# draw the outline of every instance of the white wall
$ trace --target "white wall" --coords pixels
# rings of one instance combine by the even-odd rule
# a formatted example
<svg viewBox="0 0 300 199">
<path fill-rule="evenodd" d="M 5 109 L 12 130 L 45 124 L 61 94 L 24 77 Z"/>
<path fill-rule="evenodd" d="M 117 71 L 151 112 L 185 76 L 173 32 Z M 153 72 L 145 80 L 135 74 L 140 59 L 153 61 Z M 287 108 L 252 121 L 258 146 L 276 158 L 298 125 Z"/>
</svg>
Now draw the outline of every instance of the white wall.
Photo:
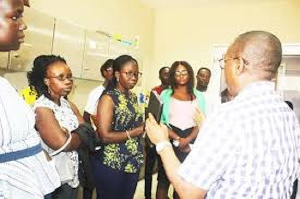
<svg viewBox="0 0 300 199">
<path fill-rule="evenodd" d="M 205 4 L 201 7 L 190 8 L 180 7 L 170 8 L 166 7 L 156 10 L 155 18 L 154 43 L 154 57 L 153 65 L 156 72 L 162 65 L 170 65 L 176 60 L 187 60 L 197 71 L 201 66 L 212 67 L 213 63 L 212 54 L 213 46 L 220 44 L 228 44 L 240 33 L 251 30 L 266 30 L 276 34 L 280 38 L 283 43 L 299 43 L 300 39 L 300 0 L 252 1 L 248 1 L 218 1 L 220 4 Z M 158 83 L 157 74 L 148 78 L 148 86 L 152 86 Z M 219 91 L 219 88 L 210 88 L 217 92 Z"/>
</svg>

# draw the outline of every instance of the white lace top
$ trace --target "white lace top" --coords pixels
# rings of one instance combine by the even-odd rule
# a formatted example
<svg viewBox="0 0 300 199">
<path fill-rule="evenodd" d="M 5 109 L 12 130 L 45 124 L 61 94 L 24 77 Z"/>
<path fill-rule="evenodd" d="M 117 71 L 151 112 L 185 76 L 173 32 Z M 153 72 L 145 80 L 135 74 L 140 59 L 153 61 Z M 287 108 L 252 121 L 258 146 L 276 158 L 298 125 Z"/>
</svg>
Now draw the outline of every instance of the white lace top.
<svg viewBox="0 0 300 199">
<path fill-rule="evenodd" d="M 65 128 L 70 132 L 74 130 L 79 126 L 79 122 L 76 116 L 72 110 L 70 105 L 68 101 L 65 98 L 61 97 L 60 102 L 60 106 L 56 104 L 43 95 L 36 100 L 36 101 L 33 107 L 34 110 L 39 107 L 45 107 L 51 109 L 54 113 L 55 117 L 58 121 L 60 125 L 60 126 Z M 67 153 L 70 157 L 73 162 L 73 164 L 75 172 L 74 178 L 71 182 L 67 183 L 72 187 L 74 188 L 79 185 L 78 174 L 78 166 L 79 162 L 78 159 L 78 155 L 76 151 L 73 151 L 69 152 L 60 152 L 63 153 Z M 44 143 L 42 145 L 45 150 L 49 153 L 51 153 L 55 150 L 52 149 Z"/>
</svg>

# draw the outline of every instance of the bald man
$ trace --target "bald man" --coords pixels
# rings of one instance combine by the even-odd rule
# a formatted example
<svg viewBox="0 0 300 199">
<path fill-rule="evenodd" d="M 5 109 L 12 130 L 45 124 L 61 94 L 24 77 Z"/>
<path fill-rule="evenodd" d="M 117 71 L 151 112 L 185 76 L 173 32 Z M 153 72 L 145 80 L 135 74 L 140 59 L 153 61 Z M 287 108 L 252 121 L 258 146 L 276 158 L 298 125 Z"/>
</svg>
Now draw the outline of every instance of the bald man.
<svg viewBox="0 0 300 199">
<path fill-rule="evenodd" d="M 300 135 L 299 124 L 294 113 L 274 90 L 274 86 L 271 80 L 276 77 L 277 71 L 281 61 L 282 53 L 281 44 L 278 38 L 269 32 L 259 31 L 252 31 L 239 35 L 228 49 L 226 55 L 220 62 L 220 67 L 224 70 L 226 81 L 230 94 L 235 97 L 232 101 L 222 104 L 217 111 L 208 116 L 201 129 L 191 152 L 184 162 L 180 165 L 168 140 L 167 127 L 158 125 L 152 116 L 146 122 L 147 135 L 156 146 L 158 153 L 161 157 L 169 178 L 181 198 L 196 199 L 213 199 L 273 198 L 290 199 L 293 183 L 299 174 Z"/>
<path fill-rule="evenodd" d="M 0 77 L 0 198 L 11 199 L 30 198 L 51 198 L 51 194 L 56 188 L 60 186 L 60 180 L 57 172 L 53 164 L 47 161 L 46 157 L 42 150 L 40 142 L 40 138 L 35 128 L 35 115 L 32 110 L 18 94 L 5 78 Z M 29 1 L 17 0 L 0 0 L 0 51 L 5 52 L 12 50 L 18 50 L 20 46 L 24 41 L 24 31 L 26 26 L 22 19 L 24 8 L 24 2 L 27 6 Z"/>
</svg>

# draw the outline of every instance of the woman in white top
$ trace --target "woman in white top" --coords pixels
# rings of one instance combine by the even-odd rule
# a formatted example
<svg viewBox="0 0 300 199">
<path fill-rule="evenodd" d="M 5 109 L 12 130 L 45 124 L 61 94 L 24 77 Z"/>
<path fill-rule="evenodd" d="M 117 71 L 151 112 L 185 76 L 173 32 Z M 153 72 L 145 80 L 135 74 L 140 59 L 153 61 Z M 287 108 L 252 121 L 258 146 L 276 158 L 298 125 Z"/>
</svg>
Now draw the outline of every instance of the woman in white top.
<svg viewBox="0 0 300 199">
<path fill-rule="evenodd" d="M 66 62 L 62 57 L 53 55 L 41 55 L 34 60 L 34 64 L 32 71 L 28 72 L 28 77 L 29 85 L 37 91 L 38 97 L 34 105 L 34 109 L 36 114 L 36 127 L 39 132 L 44 144 L 43 148 L 54 158 L 56 167 L 61 177 L 62 185 L 52 194 L 52 198 L 71 199 L 77 198 L 77 190 L 79 184 L 78 175 L 78 153 L 75 151 L 81 143 L 79 136 L 75 133 L 70 133 L 78 128 L 79 124 L 83 124 L 84 121 L 77 108 L 74 104 L 67 100 L 67 96 L 72 89 L 73 83 L 72 73 Z M 53 153 L 60 152 L 57 154 Z"/>
</svg>

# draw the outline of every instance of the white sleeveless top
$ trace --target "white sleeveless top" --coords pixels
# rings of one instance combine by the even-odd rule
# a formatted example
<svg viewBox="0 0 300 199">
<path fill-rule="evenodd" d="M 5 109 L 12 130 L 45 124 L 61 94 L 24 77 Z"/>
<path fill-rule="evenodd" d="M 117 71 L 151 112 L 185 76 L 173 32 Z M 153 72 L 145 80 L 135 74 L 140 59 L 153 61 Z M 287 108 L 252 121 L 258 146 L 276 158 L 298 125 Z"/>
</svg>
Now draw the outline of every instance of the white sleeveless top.
<svg viewBox="0 0 300 199">
<path fill-rule="evenodd" d="M 63 97 L 61 97 L 60 102 L 60 106 L 53 102 L 43 95 L 36 100 L 36 101 L 33 107 L 34 110 L 39 107 L 45 107 L 51 109 L 54 113 L 55 117 L 57 120 L 60 126 L 65 128 L 70 132 L 74 130 L 79 126 L 79 122 L 76 115 L 74 113 L 68 101 Z M 67 183 L 72 187 L 74 188 L 79 185 L 78 172 L 78 164 L 79 166 L 78 154 L 75 150 L 70 152 L 60 152 L 63 153 L 67 153 L 70 157 L 73 163 L 74 170 L 75 170 L 74 178 L 71 182 Z M 55 151 L 44 143 L 42 143 L 42 147 L 49 153 L 53 153 L 51 152 Z"/>
</svg>

